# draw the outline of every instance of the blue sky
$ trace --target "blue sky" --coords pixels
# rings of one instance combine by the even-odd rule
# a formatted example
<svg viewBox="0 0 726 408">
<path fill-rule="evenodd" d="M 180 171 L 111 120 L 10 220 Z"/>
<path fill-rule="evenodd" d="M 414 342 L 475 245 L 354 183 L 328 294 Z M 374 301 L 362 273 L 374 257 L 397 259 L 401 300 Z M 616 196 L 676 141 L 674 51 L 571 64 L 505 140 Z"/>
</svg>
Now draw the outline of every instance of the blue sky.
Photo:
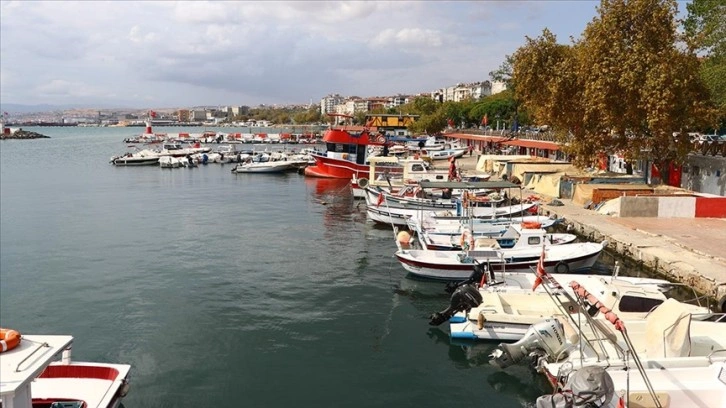
<svg viewBox="0 0 726 408">
<path fill-rule="evenodd" d="M 545 27 L 554 32 L 560 42 L 569 42 L 569 36 L 579 37 L 588 22 L 596 15 L 597 1 L 575 0 L 568 1 L 368 2 L 267 2 L 176 2 L 0 1 L 0 102 L 4 104 L 69 104 L 97 107 L 173 108 L 200 105 L 239 105 L 316 103 L 329 92 L 365 97 L 426 92 L 458 83 L 488 80 L 488 73 L 496 68 L 524 42 L 525 36 L 537 37 Z"/>
</svg>

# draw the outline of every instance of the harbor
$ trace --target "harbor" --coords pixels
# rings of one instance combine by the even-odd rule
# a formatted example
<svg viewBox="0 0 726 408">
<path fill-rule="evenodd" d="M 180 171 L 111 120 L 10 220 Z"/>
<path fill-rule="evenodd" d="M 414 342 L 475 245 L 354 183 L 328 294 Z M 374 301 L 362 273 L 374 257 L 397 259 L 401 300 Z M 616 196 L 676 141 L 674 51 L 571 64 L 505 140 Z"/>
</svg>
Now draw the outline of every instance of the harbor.
<svg viewBox="0 0 726 408">
<path fill-rule="evenodd" d="M 67 128 L 49 129 L 50 139 L 5 141 L 2 150 L 2 283 L 3 324 L 22 332 L 57 331 L 74 333 L 74 360 L 117 361 L 130 366 L 123 402 L 126 407 L 157 405 L 170 398 L 185 400 L 183 405 L 230 406 L 242 390 L 248 403 L 273 407 L 294 404 L 310 406 L 331 401 L 351 401 L 349 406 L 385 406 L 404 401 L 423 407 L 442 407 L 456 391 L 464 404 L 520 407 L 551 391 L 546 379 L 523 367 L 500 369 L 488 363 L 496 343 L 479 343 L 454 338 L 450 328 L 429 326 L 430 316 L 450 303 L 441 281 L 416 279 L 396 259 L 396 235 L 391 226 L 370 221 L 364 201 L 353 197 L 352 180 L 311 177 L 294 171 L 266 175 L 231 172 L 238 164 L 219 162 L 167 169 L 160 166 L 116 166 L 106 161 L 126 147 L 123 128 Z M 550 206 L 553 198 L 497 179 L 489 185 L 507 186 L 508 197 L 537 200 L 540 214 L 561 218 L 562 235 L 577 234 L 581 241 L 607 241 L 608 252 L 633 259 L 637 265 L 619 270 L 620 275 L 638 281 L 657 277 L 646 260 L 651 253 L 659 266 L 670 260 L 668 281 L 685 283 L 714 300 L 716 295 L 698 287 L 698 280 L 716 279 L 719 270 L 720 219 L 698 219 L 707 224 L 649 225 L 648 220 L 601 215 L 561 199 L 563 206 Z M 486 179 L 478 164 L 483 156 L 475 149 L 454 160 L 463 178 Z M 433 168 L 417 177 L 451 175 L 451 160 L 432 160 Z M 612 256 L 601 256 L 590 271 L 604 277 L 616 267 Z M 269 143 L 251 148 L 290 150 L 301 146 Z M 86 160 L 69 160 L 58 152 L 71 149 Z M 365 379 L 366 388 L 349 378 L 351 367 Z M 688 265 L 692 268 L 689 280 L 673 276 Z M 334 390 L 324 396 L 312 391 L 322 383 Z M 695 231 L 672 242 L 664 238 L 687 232 L 690 225 Z M 288 393 L 276 393 L 280 383 L 287 384 Z M 204 336 L 188 338 L 190 327 Z M 199 391 L 210 388 L 220 391 L 211 396 Z M 525 281 L 521 292 L 533 293 Z M 422 396 L 421 386 L 431 390 Z"/>
</svg>

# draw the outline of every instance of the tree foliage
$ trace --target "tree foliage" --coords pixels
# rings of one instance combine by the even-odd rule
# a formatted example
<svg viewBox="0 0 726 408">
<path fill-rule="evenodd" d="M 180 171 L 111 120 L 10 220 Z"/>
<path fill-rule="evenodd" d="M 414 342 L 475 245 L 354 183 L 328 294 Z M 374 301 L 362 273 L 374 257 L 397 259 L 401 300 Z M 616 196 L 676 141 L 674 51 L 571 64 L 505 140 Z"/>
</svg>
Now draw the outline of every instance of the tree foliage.
<svg viewBox="0 0 726 408">
<path fill-rule="evenodd" d="M 546 30 L 536 39 L 527 38 L 525 45 L 514 54 L 512 80 L 516 83 L 515 95 L 529 110 L 537 122 L 552 125 L 567 143 L 566 150 L 575 156 L 576 165 L 590 166 L 601 154 L 623 153 L 629 159 L 648 157 L 657 161 L 682 160 L 689 149 L 687 137 L 673 137 L 673 132 L 685 132 L 701 128 L 714 118 L 706 89 L 697 72 L 699 64 L 695 54 L 677 49 L 676 20 L 676 4 L 674 0 L 602 0 L 596 17 L 587 25 L 581 39 L 569 45 L 558 44 L 555 35 Z"/>
<path fill-rule="evenodd" d="M 685 40 L 691 50 L 704 55 L 704 60 L 700 70 L 701 77 L 709 89 L 713 101 L 719 107 L 720 125 L 722 129 L 726 126 L 726 5 L 723 0 L 694 0 L 687 5 L 688 15 L 684 22 Z"/>
</svg>

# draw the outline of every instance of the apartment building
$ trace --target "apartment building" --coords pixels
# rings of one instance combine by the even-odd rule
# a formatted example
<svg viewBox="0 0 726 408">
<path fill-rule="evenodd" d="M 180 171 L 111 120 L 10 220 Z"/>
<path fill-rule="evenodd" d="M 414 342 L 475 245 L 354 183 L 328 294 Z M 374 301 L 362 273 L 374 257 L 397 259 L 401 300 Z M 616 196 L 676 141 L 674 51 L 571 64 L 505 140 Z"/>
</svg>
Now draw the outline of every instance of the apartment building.
<svg viewBox="0 0 726 408">
<path fill-rule="evenodd" d="M 333 95 L 328 95 L 322 98 L 320 102 L 320 110 L 322 115 L 325 115 L 329 113 L 336 112 L 336 106 L 342 104 L 344 100 L 344 98 L 338 94 L 331 94 Z"/>
</svg>

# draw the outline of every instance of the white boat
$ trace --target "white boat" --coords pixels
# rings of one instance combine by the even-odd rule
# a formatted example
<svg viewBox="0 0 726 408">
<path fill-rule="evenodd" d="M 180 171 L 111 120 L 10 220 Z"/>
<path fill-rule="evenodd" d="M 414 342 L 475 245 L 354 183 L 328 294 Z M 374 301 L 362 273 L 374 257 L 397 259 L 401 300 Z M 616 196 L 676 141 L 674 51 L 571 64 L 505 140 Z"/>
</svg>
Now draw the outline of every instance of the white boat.
<svg viewBox="0 0 726 408">
<path fill-rule="evenodd" d="M 557 220 L 544 217 L 530 216 L 526 217 L 502 218 L 486 220 L 463 220 L 459 223 L 449 223 L 445 221 L 432 227 L 424 228 L 419 220 L 410 217 L 407 221 L 408 227 L 413 231 L 422 249 L 435 250 L 459 250 L 469 240 L 468 246 L 475 249 L 479 246 L 490 246 L 495 244 L 501 248 L 512 248 L 522 235 L 521 230 L 526 228 L 525 238 L 536 234 L 542 237 L 544 242 L 557 245 L 570 243 L 575 241 L 577 237 L 573 234 L 563 233 L 548 233 L 545 229 L 555 224 Z M 479 238 L 489 238 L 496 241 L 479 240 Z M 540 219 L 544 221 L 535 221 Z"/>
<path fill-rule="evenodd" d="M 161 156 L 158 161 L 160 168 L 175 168 L 186 167 L 189 163 L 188 158 L 185 157 Z"/>
<path fill-rule="evenodd" d="M 474 263 L 486 264 L 495 272 L 510 272 L 531 273 L 531 268 L 536 266 L 543 251 L 543 240 L 541 236 L 532 236 L 525 239 L 519 239 L 512 248 L 480 247 L 470 250 L 454 251 L 407 249 L 399 249 L 395 254 L 396 258 L 407 271 L 413 275 L 424 278 L 453 281 L 467 279 L 471 274 Z M 597 243 L 586 242 L 544 246 L 544 267 L 547 272 L 568 273 L 588 270 L 594 265 L 607 242 Z"/>
<path fill-rule="evenodd" d="M 371 203 L 366 199 L 367 205 L 366 209 L 368 218 L 375 222 L 388 225 L 399 226 L 406 226 L 410 218 L 418 218 L 431 217 L 439 219 L 460 219 L 461 215 L 457 216 L 454 212 L 446 210 L 440 211 L 413 209 L 395 208 L 387 207 L 385 204 L 379 205 L 375 202 Z M 526 212 L 536 204 L 526 204 L 521 205 L 496 207 L 476 207 L 473 211 L 474 216 L 485 219 L 515 217 Z"/>
<path fill-rule="evenodd" d="M 117 166 L 135 166 L 154 165 L 158 165 L 160 156 L 158 152 L 148 149 L 144 149 L 133 153 L 129 153 L 119 156 L 115 156 L 110 159 L 110 163 L 111 163 Z"/>
<path fill-rule="evenodd" d="M 490 363 L 503 369 L 521 361 L 528 355 L 533 358 L 534 366 L 548 377 L 553 384 L 572 388 L 572 379 L 584 372 L 590 384 L 605 384 L 597 396 L 599 406 L 616 407 L 723 407 L 726 403 L 726 373 L 723 366 L 726 361 L 726 327 L 723 314 L 712 314 L 709 320 L 697 320 L 688 306 L 673 299 L 668 299 L 641 320 L 624 320 L 600 302 L 599 298 L 577 283 L 572 281 L 571 287 L 576 296 L 570 298 L 576 302 L 605 315 L 605 319 L 593 319 L 588 312 L 541 321 L 533 325 L 521 340 L 513 344 L 501 344 L 490 354 Z M 538 406 L 553 406 L 553 399 L 561 399 L 565 396 L 554 394 L 550 397 L 538 399 Z M 582 391 L 575 388 L 575 396 Z"/>
<path fill-rule="evenodd" d="M 577 313 L 580 309 L 579 305 L 571 300 L 574 296 L 574 291 L 568 287 L 570 297 L 565 298 L 563 293 L 556 291 L 547 291 L 536 282 L 535 273 L 522 274 L 507 273 L 485 277 L 486 284 L 478 289 L 482 299 L 478 305 L 464 308 L 455 306 L 453 301 L 458 297 L 452 294 L 452 305 L 441 313 L 432 314 L 430 324 L 437 325 L 449 318 L 451 339 L 516 341 L 521 339 L 532 325 L 547 318 L 552 318 L 559 315 Z M 564 282 L 576 281 L 592 293 L 601 294 L 601 303 L 627 320 L 643 319 L 655 308 L 668 299 L 664 291 L 672 287 L 669 281 L 659 279 L 573 274 L 558 274 L 556 280 Z M 684 305 L 693 314 L 706 318 L 712 315 L 706 306 Z M 466 293 L 472 290 L 469 286 L 473 286 L 476 291 L 479 282 L 470 282 L 457 288 L 457 292 Z M 604 319 L 606 315 L 595 309 L 590 309 L 590 316 L 595 319 Z"/>
<path fill-rule="evenodd" d="M 179 143 L 165 143 L 159 153 L 160 156 L 166 156 L 183 157 L 194 154 L 199 153 L 207 153 L 211 151 L 211 147 L 203 147 L 198 143 L 193 144 L 186 147 Z"/>
<path fill-rule="evenodd" d="M 588 366 L 583 368 L 563 370 L 562 374 L 548 378 L 553 386 L 554 392 L 538 397 L 535 403 L 535 408 L 567 407 L 566 401 L 579 400 L 582 406 L 593 406 L 605 408 L 650 408 L 661 407 L 665 408 L 686 407 L 722 408 L 726 406 L 726 362 L 716 360 L 708 362 L 703 366 L 670 367 L 666 368 L 654 367 L 644 367 L 642 373 L 624 369 L 607 370 L 600 366 Z"/>
<path fill-rule="evenodd" d="M 419 158 L 414 158 L 402 159 L 397 157 L 385 156 L 379 157 L 369 157 L 369 167 L 368 178 L 358 178 L 356 174 L 353 175 L 351 185 L 354 197 L 364 199 L 366 194 L 364 189 L 367 187 L 381 187 L 390 191 L 394 190 L 398 190 L 423 180 L 434 181 L 449 181 L 449 172 L 446 170 L 433 170 L 427 162 Z"/>
<path fill-rule="evenodd" d="M 468 150 L 468 148 L 456 148 L 454 149 L 450 149 L 434 150 L 427 152 L 429 153 L 423 157 L 428 157 L 434 160 L 447 160 L 453 158 L 459 158 L 463 157 Z"/>
<path fill-rule="evenodd" d="M 276 154 L 270 154 L 264 153 L 262 154 L 258 154 L 248 159 L 248 161 L 239 164 L 231 171 L 238 173 L 283 173 L 292 170 L 296 168 L 296 163 L 292 161 L 287 160 Z"/>
<path fill-rule="evenodd" d="M 10 408 L 50 407 L 77 408 L 99 408 L 118 407 L 129 389 L 128 377 L 131 365 L 88 362 L 75 362 L 71 360 L 71 350 L 74 337 L 67 335 L 28 335 L 22 334 L 18 345 L 0 354 L 0 398 L 3 407 Z"/>
</svg>

